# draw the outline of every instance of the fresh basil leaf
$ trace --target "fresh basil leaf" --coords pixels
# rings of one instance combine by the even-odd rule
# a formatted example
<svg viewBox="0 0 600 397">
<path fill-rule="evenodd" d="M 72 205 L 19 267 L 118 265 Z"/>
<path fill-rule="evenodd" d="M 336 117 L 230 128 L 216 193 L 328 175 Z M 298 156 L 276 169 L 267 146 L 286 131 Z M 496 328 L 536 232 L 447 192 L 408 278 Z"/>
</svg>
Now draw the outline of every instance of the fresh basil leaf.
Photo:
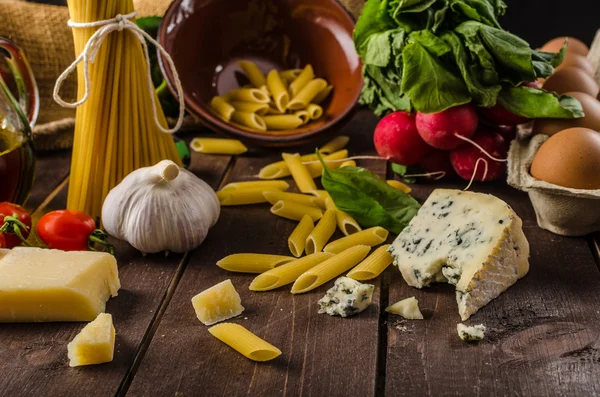
<svg viewBox="0 0 600 397">
<path fill-rule="evenodd" d="M 442 40 L 429 31 L 419 31 L 410 34 L 409 43 L 405 46 L 402 54 L 403 62 L 402 91 L 409 97 L 414 108 L 422 113 L 436 113 L 451 107 L 470 102 L 471 98 L 459 71 L 442 61 L 440 57 L 451 51 L 450 47 Z"/>
<path fill-rule="evenodd" d="M 393 172 L 401 176 L 404 176 L 406 173 L 408 168 L 404 165 L 393 163 L 392 163 L 391 167 Z"/>
<path fill-rule="evenodd" d="M 524 117 L 533 118 L 562 118 L 566 119 L 583 117 L 584 113 L 580 103 L 575 98 L 568 96 L 558 96 L 544 90 L 522 86 L 517 87 L 505 87 L 500 93 L 498 99 L 498 103 L 511 112 Z"/>
<path fill-rule="evenodd" d="M 329 170 L 324 165 L 321 181 L 324 188 L 329 193 L 337 208 L 351 215 L 363 228 L 380 226 L 394 233 L 399 234 L 416 214 L 420 207 L 419 203 L 409 195 L 391 187 L 384 181 L 366 169 L 358 167 L 345 167 L 334 170 Z"/>
</svg>

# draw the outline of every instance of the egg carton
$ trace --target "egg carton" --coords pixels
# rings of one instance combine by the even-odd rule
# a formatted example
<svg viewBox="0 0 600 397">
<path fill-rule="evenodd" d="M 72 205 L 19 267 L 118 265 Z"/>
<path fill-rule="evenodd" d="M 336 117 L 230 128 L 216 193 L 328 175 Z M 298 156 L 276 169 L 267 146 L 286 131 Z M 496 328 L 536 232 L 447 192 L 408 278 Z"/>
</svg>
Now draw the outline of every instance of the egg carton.
<svg viewBox="0 0 600 397">
<path fill-rule="evenodd" d="M 600 231 L 600 189 L 595 190 L 575 189 L 559 186 L 536 179 L 529 172 L 534 156 L 540 147 L 549 137 L 541 134 L 533 136 L 530 140 L 515 139 L 511 145 L 508 157 L 508 184 L 520 190 L 527 192 L 536 214 L 538 226 L 556 234 L 568 236 L 580 236 Z"/>
</svg>

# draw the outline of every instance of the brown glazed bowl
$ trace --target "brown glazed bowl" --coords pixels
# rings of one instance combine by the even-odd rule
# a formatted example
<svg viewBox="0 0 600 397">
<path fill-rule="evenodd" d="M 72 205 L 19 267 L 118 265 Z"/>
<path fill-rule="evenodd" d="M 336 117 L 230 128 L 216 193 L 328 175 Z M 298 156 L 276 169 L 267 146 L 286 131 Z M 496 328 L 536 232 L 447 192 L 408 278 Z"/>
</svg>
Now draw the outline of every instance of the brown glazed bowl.
<svg viewBox="0 0 600 397">
<path fill-rule="evenodd" d="M 349 116 L 356 104 L 362 86 L 361 65 L 352 40 L 354 21 L 344 8 L 335 0 L 175 0 L 165 14 L 159 33 L 159 42 L 173 58 L 184 89 L 186 110 L 207 126 L 216 131 L 229 134 L 253 144 L 263 146 L 289 146 L 307 142 L 326 130 L 331 130 Z M 221 95 L 248 82 L 236 62 L 244 59 L 255 61 L 264 73 L 274 68 L 279 69 L 300 68 L 310 63 L 314 68 L 315 75 L 326 79 L 335 88 L 329 98 L 323 103 L 324 117 L 292 131 L 256 133 L 233 126 L 221 120 L 211 111 L 209 103 L 213 96 Z M 173 74 L 160 55 L 160 63 L 168 83 L 173 91 Z"/>
</svg>

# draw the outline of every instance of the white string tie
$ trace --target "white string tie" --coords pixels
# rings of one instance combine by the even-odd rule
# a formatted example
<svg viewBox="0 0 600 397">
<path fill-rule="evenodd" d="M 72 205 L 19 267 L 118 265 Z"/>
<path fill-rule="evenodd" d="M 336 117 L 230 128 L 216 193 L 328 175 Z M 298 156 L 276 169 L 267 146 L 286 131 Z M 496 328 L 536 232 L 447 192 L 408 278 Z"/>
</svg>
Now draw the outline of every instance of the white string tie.
<svg viewBox="0 0 600 397">
<path fill-rule="evenodd" d="M 152 107 L 154 120 L 158 129 L 164 133 L 174 133 L 182 126 L 185 110 L 183 87 L 171 56 L 154 38 L 137 26 L 131 19 L 136 17 L 137 11 L 124 15 L 118 14 L 114 18 L 100 21 L 82 23 L 69 20 L 67 25 L 73 28 L 99 28 L 90 38 L 81 53 L 71 65 L 58 77 L 53 93 L 54 100 L 63 107 L 75 108 L 83 104 L 89 99 L 91 88 L 89 65 L 94 63 L 97 54 L 107 36 L 114 31 L 130 30 L 142 45 L 146 59 L 148 87 L 153 106 Z M 163 56 L 172 71 L 179 104 L 179 113 L 176 125 L 172 129 L 164 128 L 158 118 L 156 98 L 152 78 L 149 53 L 147 41 L 153 44 Z M 83 63 L 83 69 L 85 93 L 83 97 L 78 101 L 71 103 L 64 101 L 59 94 L 64 82 L 76 69 L 79 63 Z"/>
</svg>

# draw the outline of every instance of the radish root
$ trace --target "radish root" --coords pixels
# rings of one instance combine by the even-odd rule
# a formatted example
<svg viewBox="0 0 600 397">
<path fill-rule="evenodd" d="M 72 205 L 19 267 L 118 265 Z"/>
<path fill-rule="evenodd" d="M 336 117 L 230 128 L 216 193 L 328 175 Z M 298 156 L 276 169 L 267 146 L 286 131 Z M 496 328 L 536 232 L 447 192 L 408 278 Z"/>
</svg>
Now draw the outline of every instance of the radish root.
<svg viewBox="0 0 600 397">
<path fill-rule="evenodd" d="M 481 157 L 479 158 L 478 158 L 475 164 L 474 170 L 470 180 L 468 184 L 463 191 L 467 191 L 471 186 L 475 178 L 477 173 L 478 167 L 481 160 L 484 164 L 484 174 L 482 179 L 483 181 L 487 177 L 488 169 L 488 164 L 487 160 Z"/>
<path fill-rule="evenodd" d="M 404 178 L 419 177 L 432 177 L 433 180 L 439 180 L 445 177 L 447 172 L 443 171 L 434 171 L 436 172 L 432 172 L 421 174 L 411 174 L 403 175 Z"/>
<path fill-rule="evenodd" d="M 458 138 L 471 144 L 477 148 L 492 160 L 499 162 L 507 162 L 507 159 L 500 159 L 495 157 L 490 154 L 482 147 L 478 144 L 472 140 L 470 139 L 455 133 L 454 135 Z"/>
</svg>

